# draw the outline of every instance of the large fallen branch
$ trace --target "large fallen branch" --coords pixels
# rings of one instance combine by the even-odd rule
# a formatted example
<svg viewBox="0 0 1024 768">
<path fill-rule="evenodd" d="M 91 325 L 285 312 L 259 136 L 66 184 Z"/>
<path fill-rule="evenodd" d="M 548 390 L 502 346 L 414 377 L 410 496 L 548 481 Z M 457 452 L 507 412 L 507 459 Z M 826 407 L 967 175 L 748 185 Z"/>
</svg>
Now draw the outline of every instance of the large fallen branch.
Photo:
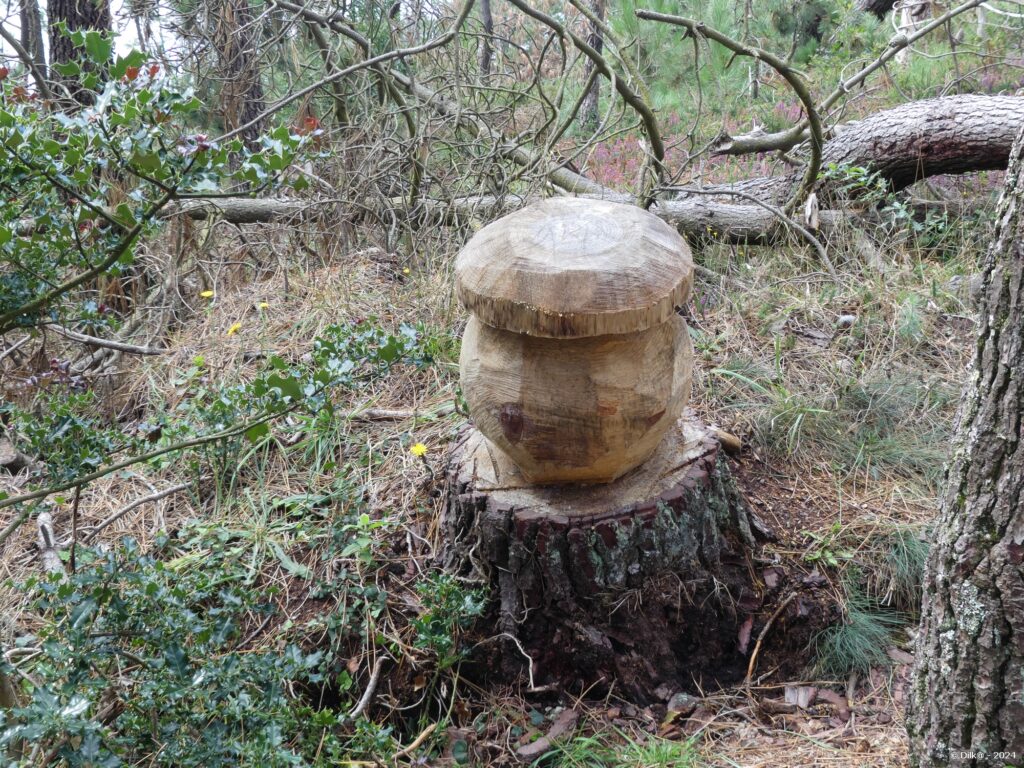
<svg viewBox="0 0 1024 768">
<path fill-rule="evenodd" d="M 967 0 L 960 5 L 955 7 L 909 34 L 900 34 L 893 37 L 875 59 L 850 76 L 842 79 L 832 93 L 822 99 L 818 107 L 820 112 L 824 114 L 846 97 L 852 89 L 862 84 L 870 75 L 884 67 L 888 61 L 896 57 L 914 43 L 936 30 L 947 26 L 951 19 L 975 9 L 984 4 L 984 0 Z M 715 155 L 739 155 L 779 150 L 786 151 L 809 139 L 809 120 L 805 118 L 802 122 L 784 131 L 769 133 L 762 131 L 744 135 L 733 136 L 726 134 L 720 136 L 714 150 Z"/>
<path fill-rule="evenodd" d="M 957 95 L 907 103 L 840 126 L 824 147 L 822 162 L 826 168 L 831 165 L 864 168 L 887 182 L 892 190 L 897 191 L 929 176 L 1001 169 L 1005 169 L 1016 130 L 1024 120 L 1024 96 Z M 800 179 L 799 172 L 782 176 L 756 178 L 718 187 L 721 191 L 739 190 L 774 203 L 786 199 Z M 842 185 L 842 178 L 819 183 L 818 196 L 826 199 Z"/>
<path fill-rule="evenodd" d="M 908 103 L 841 126 L 823 149 L 823 163 L 859 167 L 877 173 L 896 191 L 928 176 L 1005 168 L 1016 127 L 1024 120 L 1024 97 L 964 95 Z M 659 201 L 650 209 L 691 237 L 709 235 L 733 241 L 770 242 L 786 232 L 775 215 L 759 205 L 735 204 L 728 197 L 750 195 L 771 204 L 785 200 L 803 177 L 801 172 L 775 177 L 762 177 L 705 189 L 720 193 L 725 200 L 709 199 L 704 195 Z M 240 224 L 321 216 L 325 206 L 340 204 L 337 200 L 221 198 L 180 204 L 168 211 L 203 220 L 210 216 Z M 422 209 L 436 218 L 493 217 L 523 204 L 523 197 L 508 195 L 500 198 L 481 196 L 444 200 L 422 200 Z M 440 112 L 454 116 L 477 135 L 495 136 L 487 124 L 420 85 L 393 73 L 398 82 Z M 615 192 L 561 167 L 551 173 L 550 180 L 563 189 L 599 199 L 633 202 L 633 197 Z M 539 164 L 537 158 L 524 147 L 507 145 L 503 154 L 518 164 Z M 821 226 L 826 229 L 849 217 L 846 213 L 822 210 Z M 841 178 L 824 182 L 819 188 L 819 197 L 827 201 L 842 183 Z M 406 204 L 400 198 L 389 202 L 398 211 Z"/>
<path fill-rule="evenodd" d="M 776 216 L 762 206 L 725 203 L 709 199 L 688 198 L 680 200 L 658 200 L 650 210 L 691 237 L 711 237 L 739 242 L 773 242 L 787 230 Z M 334 205 L 336 201 L 277 199 L 260 199 L 258 207 L 246 205 L 250 199 L 220 198 L 214 205 L 182 207 L 179 213 L 196 218 L 219 217 L 228 222 L 246 224 L 305 219 L 318 215 L 324 205 Z M 452 200 L 422 199 L 418 213 L 439 221 L 485 221 L 516 209 L 527 203 L 527 198 L 514 194 L 500 197 L 488 196 L 461 197 Z M 828 229 L 849 218 L 848 214 L 838 211 L 821 211 L 821 229 Z M 636 199 L 628 194 L 584 194 L 579 197 L 633 203 Z M 390 201 L 397 211 L 405 204 L 401 198 Z"/>
</svg>

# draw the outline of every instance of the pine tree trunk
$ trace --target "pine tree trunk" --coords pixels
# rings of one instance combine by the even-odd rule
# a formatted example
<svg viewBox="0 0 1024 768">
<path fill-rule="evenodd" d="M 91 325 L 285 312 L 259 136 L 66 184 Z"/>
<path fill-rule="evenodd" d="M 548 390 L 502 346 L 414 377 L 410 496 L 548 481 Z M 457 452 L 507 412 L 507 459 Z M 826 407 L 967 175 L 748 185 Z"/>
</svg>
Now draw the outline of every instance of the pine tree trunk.
<svg viewBox="0 0 1024 768">
<path fill-rule="evenodd" d="M 596 130 L 600 123 L 599 101 L 601 77 L 596 77 L 587 93 L 581 106 L 580 115 L 582 124 L 585 130 Z M 603 52 L 603 36 L 600 26 L 591 22 L 587 42 L 599 55 Z M 605 0 L 591 0 L 591 10 L 598 19 L 603 21 L 605 17 Z M 584 69 L 584 82 L 589 79 L 594 69 L 594 62 L 587 58 Z"/>
<path fill-rule="evenodd" d="M 944 495 L 925 575 L 922 615 L 917 644 L 912 710 L 908 721 L 914 765 L 999 766 L 1024 764 L 1024 443 L 1022 429 L 1024 390 L 1020 373 L 1024 370 L 1024 130 L 1014 141 L 1004 193 L 998 208 L 997 229 L 984 266 L 980 321 L 971 377 L 963 397 Z"/>
<path fill-rule="evenodd" d="M 263 129 L 262 120 L 252 124 L 266 108 L 260 68 L 257 59 L 259 37 L 249 0 L 220 0 L 216 11 L 215 28 L 213 38 L 219 59 L 221 86 L 221 110 L 226 130 L 231 131 L 242 128 L 241 137 L 254 150 Z"/>
<path fill-rule="evenodd" d="M 108 0 L 50 0 L 47 7 L 49 24 L 50 56 L 52 64 L 77 63 L 81 68 L 83 73 L 94 72 L 102 77 L 103 73 L 98 71 L 95 65 L 87 60 L 82 51 L 74 46 L 69 36 L 60 32 L 57 28 L 56 24 L 63 21 L 69 33 L 79 30 L 88 31 L 92 30 L 109 33 L 112 31 L 112 20 Z M 81 75 L 66 77 L 55 74 L 64 84 L 74 99 L 82 105 L 91 104 L 95 98 L 95 92 L 82 86 Z"/>
<path fill-rule="evenodd" d="M 47 75 L 45 52 L 43 44 L 42 29 L 42 20 L 38 0 L 22 0 L 19 11 L 21 42 L 22 46 L 31 58 L 40 75 L 45 79 Z"/>
</svg>

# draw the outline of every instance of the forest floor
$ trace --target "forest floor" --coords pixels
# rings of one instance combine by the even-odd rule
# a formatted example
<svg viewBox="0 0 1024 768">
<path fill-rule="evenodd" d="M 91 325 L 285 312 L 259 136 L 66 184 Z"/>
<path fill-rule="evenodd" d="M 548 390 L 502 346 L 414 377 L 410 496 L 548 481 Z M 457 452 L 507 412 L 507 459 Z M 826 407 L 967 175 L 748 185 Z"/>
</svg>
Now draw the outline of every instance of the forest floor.
<svg viewBox="0 0 1024 768">
<path fill-rule="evenodd" d="M 370 686 L 367 716 L 380 724 L 379 764 L 403 764 L 430 753 L 421 764 L 675 765 L 905 765 L 903 722 L 917 580 L 974 326 L 967 288 L 985 229 L 949 225 L 928 242 L 900 231 L 868 255 L 840 242 L 829 246 L 841 276 L 833 281 L 802 248 L 752 248 L 708 241 L 695 257 L 719 279 L 699 278 L 689 313 L 698 361 L 691 404 L 704 419 L 742 438 L 745 449 L 732 465 L 747 501 L 778 537 L 760 552 L 761 579 L 772 581 L 772 563 L 801 569 L 803 583 L 832 594 L 841 621 L 813 647 L 794 648 L 807 672 L 799 679 L 780 679 L 771 667 L 758 666 L 748 686 L 737 680 L 720 689 L 692 687 L 663 705 L 637 708 L 614 691 L 527 691 L 527 683 L 484 688 L 472 677 L 474 654 L 484 653 L 491 628 L 448 621 L 455 652 L 423 628 L 423 616 L 439 614 L 430 590 L 438 587 L 439 516 L 447 445 L 466 419 L 458 407 L 458 342 L 465 317 L 452 294 L 452 244 L 420 242 L 407 257 L 377 246 L 354 248 L 316 231 L 242 230 L 217 223 L 207 236 L 218 244 L 181 283 L 182 312 L 164 356 L 122 360 L 101 387 L 103 407 L 129 431 L 188 410 L 217 388 L 255 376 L 271 354 L 296 362 L 310 353 L 312 340 L 331 325 L 369 323 L 392 331 L 417 322 L 416 362 L 397 365 L 383 376 L 338 394 L 331 420 L 273 426 L 274 439 L 256 447 L 242 440 L 228 451 L 118 473 L 91 484 L 81 495 L 76 524 L 78 541 L 111 547 L 128 535 L 145 549 L 168 548 L 174 562 L 205 562 L 212 535 L 233 546 L 231 560 L 251 584 L 273 587 L 274 615 L 251 618 L 244 649 L 280 648 L 286 637 L 312 648 L 327 643 L 332 617 L 359 610 L 374 628 L 331 641 L 350 677 L 304 694 L 316 706 L 351 707 Z M 21 634 L 39 624 L 31 602 L 16 585 L 38 571 L 37 530 L 28 524 L 4 544 L 0 569 L 6 620 Z M 71 542 L 71 501 L 63 498 L 53 511 L 64 550 Z M 190 481 L 190 487 L 136 507 L 132 501 Z M 62 356 L 60 341 L 52 339 L 47 355 Z M 416 443 L 427 447 L 423 458 L 409 450 Z"/>
</svg>

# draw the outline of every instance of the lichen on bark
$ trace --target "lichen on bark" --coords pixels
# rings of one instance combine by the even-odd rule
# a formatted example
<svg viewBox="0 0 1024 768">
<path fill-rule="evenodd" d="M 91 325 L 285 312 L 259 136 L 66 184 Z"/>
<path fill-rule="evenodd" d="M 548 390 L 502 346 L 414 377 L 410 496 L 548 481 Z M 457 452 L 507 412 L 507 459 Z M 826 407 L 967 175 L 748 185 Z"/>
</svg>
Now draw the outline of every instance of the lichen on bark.
<svg viewBox="0 0 1024 768">
<path fill-rule="evenodd" d="M 1024 369 L 1024 217 L 1020 214 L 1024 193 L 1024 129 L 1014 143 L 993 241 L 985 259 L 978 333 L 971 374 L 964 392 L 943 497 L 924 580 L 921 624 L 917 641 L 912 705 L 908 720 L 913 766 L 1001 766 L 1024 763 L 1024 506 L 1024 446 L 1021 439 L 1024 391 L 1015 372 Z"/>
</svg>

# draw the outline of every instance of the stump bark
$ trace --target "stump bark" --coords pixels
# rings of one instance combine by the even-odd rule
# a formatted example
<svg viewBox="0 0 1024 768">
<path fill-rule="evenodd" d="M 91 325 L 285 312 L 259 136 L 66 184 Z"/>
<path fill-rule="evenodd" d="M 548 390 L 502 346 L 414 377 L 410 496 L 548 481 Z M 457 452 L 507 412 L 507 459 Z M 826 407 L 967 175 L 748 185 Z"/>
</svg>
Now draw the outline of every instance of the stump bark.
<svg viewBox="0 0 1024 768">
<path fill-rule="evenodd" d="M 763 602 L 751 562 L 757 522 L 738 491 L 714 433 L 688 413 L 671 428 L 651 458 L 612 484 L 531 487 L 511 462 L 472 427 L 464 429 L 453 452 L 448 471 L 448 502 L 444 522 L 446 568 L 485 580 L 499 597 L 494 616 L 501 653 L 489 655 L 485 663 L 504 676 L 528 671 L 533 685 L 589 686 L 604 683 L 642 703 L 664 699 L 682 688 L 741 680 L 747 664 L 741 626 L 750 621 Z"/>
</svg>

